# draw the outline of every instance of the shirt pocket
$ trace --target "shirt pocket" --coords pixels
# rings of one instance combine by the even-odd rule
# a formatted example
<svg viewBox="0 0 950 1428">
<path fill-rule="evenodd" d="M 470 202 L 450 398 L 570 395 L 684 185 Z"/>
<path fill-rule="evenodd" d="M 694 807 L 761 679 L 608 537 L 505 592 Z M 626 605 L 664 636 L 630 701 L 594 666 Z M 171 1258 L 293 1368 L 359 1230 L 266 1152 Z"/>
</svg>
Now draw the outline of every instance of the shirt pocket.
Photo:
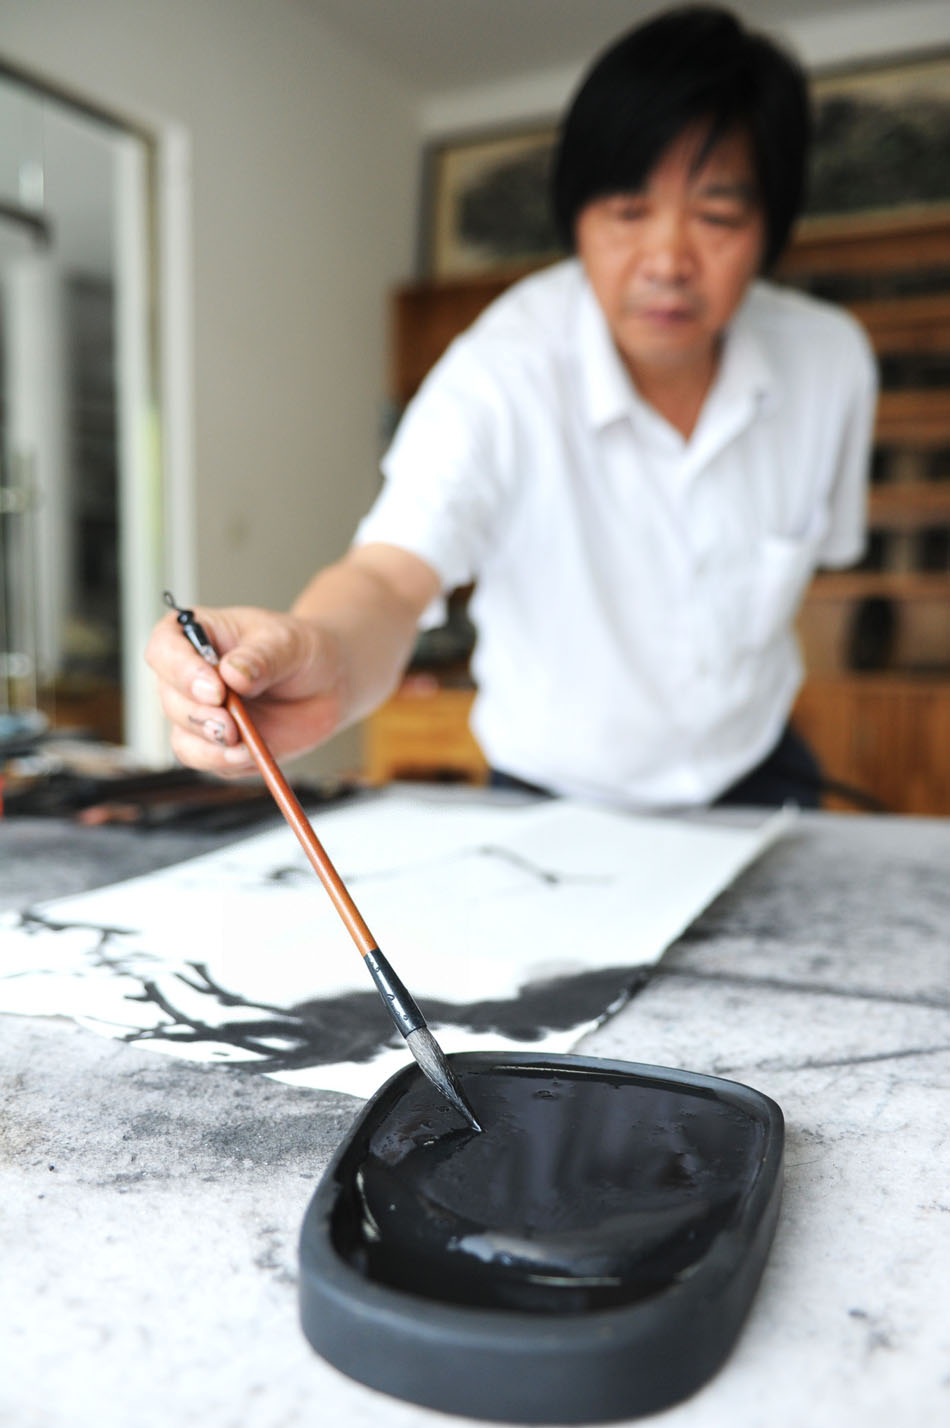
<svg viewBox="0 0 950 1428">
<path fill-rule="evenodd" d="M 820 526 L 816 521 L 816 528 L 803 537 L 768 535 L 763 538 L 759 547 L 757 559 L 753 562 L 748 590 L 748 605 L 740 625 L 742 645 L 756 649 L 767 645 L 784 634 L 791 626 L 814 570 L 820 537 Z"/>
</svg>

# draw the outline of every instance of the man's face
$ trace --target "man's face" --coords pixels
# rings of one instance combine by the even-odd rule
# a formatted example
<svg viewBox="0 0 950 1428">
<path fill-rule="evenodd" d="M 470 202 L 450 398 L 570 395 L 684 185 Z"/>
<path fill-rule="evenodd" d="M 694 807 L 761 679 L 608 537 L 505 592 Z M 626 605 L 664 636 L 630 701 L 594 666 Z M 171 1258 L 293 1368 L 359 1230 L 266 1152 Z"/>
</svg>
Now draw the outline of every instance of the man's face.
<svg viewBox="0 0 950 1428">
<path fill-rule="evenodd" d="M 725 135 L 697 168 L 705 131 L 691 128 L 672 143 L 648 175 L 641 190 L 596 199 L 583 208 L 576 223 L 576 249 L 608 323 L 616 347 L 634 379 L 710 372 L 716 356 L 718 341 L 761 264 L 766 236 L 748 137 L 739 130 Z"/>
</svg>

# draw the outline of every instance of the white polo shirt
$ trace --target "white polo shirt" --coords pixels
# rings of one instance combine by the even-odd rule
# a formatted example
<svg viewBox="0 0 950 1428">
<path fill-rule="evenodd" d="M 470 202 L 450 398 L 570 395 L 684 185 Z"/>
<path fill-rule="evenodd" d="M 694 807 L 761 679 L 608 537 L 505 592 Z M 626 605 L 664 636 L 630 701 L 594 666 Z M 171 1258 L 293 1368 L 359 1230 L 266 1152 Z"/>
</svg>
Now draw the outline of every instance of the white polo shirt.
<svg viewBox="0 0 950 1428">
<path fill-rule="evenodd" d="M 605 320 L 577 260 L 569 260 L 522 282 L 502 296 L 451 346 L 409 406 L 383 464 L 385 489 L 357 532 L 356 543 L 384 541 L 414 552 L 439 572 L 445 590 L 476 581 L 470 612 L 476 627 L 474 732 L 492 766 L 560 793 L 647 808 L 706 804 L 764 758 L 780 737 L 802 676 L 793 619 L 815 565 L 848 565 L 863 551 L 868 454 L 876 387 L 874 363 L 864 334 L 851 317 L 824 303 L 761 282 L 753 285 L 729 328 L 716 380 L 688 441 L 639 397 L 613 345 Z"/>
</svg>

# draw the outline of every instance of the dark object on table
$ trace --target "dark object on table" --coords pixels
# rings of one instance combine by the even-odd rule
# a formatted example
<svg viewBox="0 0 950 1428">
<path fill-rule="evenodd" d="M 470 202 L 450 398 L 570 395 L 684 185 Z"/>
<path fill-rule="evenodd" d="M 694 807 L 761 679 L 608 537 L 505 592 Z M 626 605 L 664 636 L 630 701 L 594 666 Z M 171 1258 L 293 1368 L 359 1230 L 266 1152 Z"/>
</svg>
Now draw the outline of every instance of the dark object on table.
<svg viewBox="0 0 950 1428">
<path fill-rule="evenodd" d="M 40 711 L 32 709 L 10 710 L 0 713 L 0 754 L 4 758 L 12 758 L 25 756 L 34 750 L 48 728 L 48 720 Z"/>
<path fill-rule="evenodd" d="M 465 587 L 452 592 L 447 601 L 445 622 L 440 626 L 422 631 L 417 638 L 409 668 L 414 672 L 429 670 L 461 673 L 466 670 L 475 644 L 475 629 L 468 615 L 467 606 L 472 587 Z"/>
<path fill-rule="evenodd" d="M 43 777 L 5 795 L 4 816 L 75 817 L 79 822 L 94 826 L 110 823 L 131 824 L 144 830 L 157 829 L 221 832 L 246 828 L 274 816 L 274 803 L 266 790 L 256 785 L 226 783 L 184 768 L 105 778 L 60 771 Z M 295 783 L 296 796 L 306 805 L 325 807 L 343 800 L 354 792 L 353 784 L 330 781 L 323 783 Z"/>
<path fill-rule="evenodd" d="M 848 639 L 847 662 L 849 668 L 860 671 L 869 671 L 887 669 L 892 663 L 897 630 L 897 608 L 894 601 L 885 597 L 875 596 L 863 599 L 856 607 Z"/>
<path fill-rule="evenodd" d="M 509 1422 L 583 1423 L 657 1412 L 695 1392 L 726 1360 L 746 1316 L 768 1254 L 780 1204 L 784 1134 L 781 1110 L 750 1087 L 694 1073 L 572 1056 L 466 1054 L 451 1059 L 484 1130 L 478 1137 L 462 1129 L 412 1066 L 377 1092 L 326 1172 L 305 1216 L 300 1243 L 300 1304 L 303 1329 L 314 1348 L 342 1372 L 377 1389 L 442 1411 Z"/>
</svg>

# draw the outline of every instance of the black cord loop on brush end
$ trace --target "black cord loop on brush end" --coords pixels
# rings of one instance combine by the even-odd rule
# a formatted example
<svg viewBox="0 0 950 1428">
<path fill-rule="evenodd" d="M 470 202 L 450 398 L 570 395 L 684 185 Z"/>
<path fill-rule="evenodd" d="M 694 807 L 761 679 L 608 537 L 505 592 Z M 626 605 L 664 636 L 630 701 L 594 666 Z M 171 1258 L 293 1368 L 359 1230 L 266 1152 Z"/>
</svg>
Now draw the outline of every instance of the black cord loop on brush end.
<svg viewBox="0 0 950 1428">
<path fill-rule="evenodd" d="M 215 665 L 219 664 L 219 656 L 203 627 L 196 619 L 193 610 L 179 607 L 170 591 L 164 590 L 163 595 L 164 604 L 177 612 L 177 620 L 188 640 L 199 654 L 210 664 Z"/>
</svg>

